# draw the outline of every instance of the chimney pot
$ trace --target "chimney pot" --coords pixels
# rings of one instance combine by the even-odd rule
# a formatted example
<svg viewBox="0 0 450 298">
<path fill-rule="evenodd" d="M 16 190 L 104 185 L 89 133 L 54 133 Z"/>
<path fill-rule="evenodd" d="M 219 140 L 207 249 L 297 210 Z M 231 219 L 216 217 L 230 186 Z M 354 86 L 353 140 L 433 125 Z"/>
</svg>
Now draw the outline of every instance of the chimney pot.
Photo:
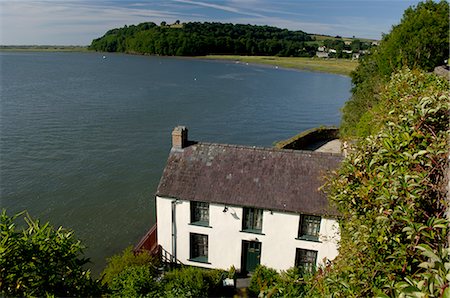
<svg viewBox="0 0 450 298">
<path fill-rule="evenodd" d="M 179 126 L 175 127 L 172 133 L 172 148 L 175 149 L 182 149 L 186 147 L 188 142 L 188 129 L 184 126 Z"/>
</svg>

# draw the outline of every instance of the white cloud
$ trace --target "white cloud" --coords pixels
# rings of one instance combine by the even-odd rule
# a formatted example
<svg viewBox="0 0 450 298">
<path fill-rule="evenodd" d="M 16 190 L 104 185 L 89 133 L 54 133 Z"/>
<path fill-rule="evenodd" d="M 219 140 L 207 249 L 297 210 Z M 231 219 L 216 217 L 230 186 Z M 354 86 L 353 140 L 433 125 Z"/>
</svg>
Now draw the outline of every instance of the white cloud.
<svg viewBox="0 0 450 298">
<path fill-rule="evenodd" d="M 382 31 L 388 31 L 390 27 L 389 23 L 395 15 L 387 19 L 379 12 L 377 18 L 370 16 L 356 17 L 356 12 L 352 10 L 353 1 L 315 1 L 227 0 L 220 1 L 204 0 L 137 0 L 133 1 L 109 0 L 0 0 L 0 44 L 78 44 L 85 45 L 90 43 L 92 39 L 102 36 L 107 30 L 127 25 L 150 21 L 157 23 L 162 21 L 171 22 L 179 19 L 183 22 L 194 21 L 209 21 L 267 25 L 296 30 L 302 30 L 309 33 L 320 33 L 332 35 L 355 36 L 376 38 L 380 37 Z M 333 9 L 337 4 L 341 8 L 344 3 L 349 9 L 341 9 L 341 13 L 351 16 L 337 16 Z M 354 2 L 365 3 L 365 7 L 371 5 L 378 8 L 387 3 L 372 1 Z M 327 12 L 328 16 L 323 18 L 323 12 Z"/>
<path fill-rule="evenodd" d="M 193 5 L 202 7 L 213 8 L 215 9 L 233 13 L 251 16 L 259 17 L 263 17 L 263 15 L 251 12 L 246 10 L 240 9 L 237 7 L 232 6 L 228 5 L 222 5 L 204 2 L 199 1 L 185 0 L 174 0 L 175 2 Z"/>
<path fill-rule="evenodd" d="M 148 9 L 141 7 L 121 7 L 95 3 L 83 1 L 50 1 L 41 0 L 37 1 L 2 1 L 0 15 L 2 24 L 0 44 L 78 44 L 83 45 L 90 44 L 91 40 L 104 34 L 107 30 L 127 24 L 134 24 L 147 21 L 159 22 L 163 20 L 174 20 L 183 16 L 176 12 Z"/>
</svg>

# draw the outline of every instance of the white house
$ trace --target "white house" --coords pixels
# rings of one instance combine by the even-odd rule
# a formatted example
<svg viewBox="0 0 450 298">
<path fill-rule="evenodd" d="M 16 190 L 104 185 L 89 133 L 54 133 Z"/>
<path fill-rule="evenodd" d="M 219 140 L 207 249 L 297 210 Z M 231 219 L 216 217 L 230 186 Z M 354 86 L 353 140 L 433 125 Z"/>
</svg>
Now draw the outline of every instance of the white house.
<svg viewBox="0 0 450 298">
<path fill-rule="evenodd" d="M 280 270 L 285 270 L 294 266 L 303 266 L 306 270 L 335 258 L 338 253 L 339 229 L 336 218 L 338 214 L 334 208 L 330 207 L 325 195 L 319 189 L 327 172 L 337 167 L 342 158 L 340 154 L 252 147 L 194 142 L 188 141 L 186 127 L 176 127 L 172 134 L 172 148 L 156 193 L 156 206 L 157 226 L 153 233 L 157 233 L 157 244 L 173 258 L 186 265 L 226 269 L 233 265 L 239 272 L 252 272 L 259 263 Z"/>
</svg>

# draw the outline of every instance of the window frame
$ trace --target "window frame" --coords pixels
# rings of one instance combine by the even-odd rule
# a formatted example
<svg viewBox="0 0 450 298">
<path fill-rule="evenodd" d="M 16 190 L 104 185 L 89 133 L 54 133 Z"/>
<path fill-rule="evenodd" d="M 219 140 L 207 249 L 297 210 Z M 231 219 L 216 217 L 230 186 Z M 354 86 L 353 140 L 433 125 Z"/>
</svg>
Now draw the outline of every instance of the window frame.
<svg viewBox="0 0 450 298">
<path fill-rule="evenodd" d="M 194 233 L 190 233 L 189 239 L 190 243 L 189 242 L 190 247 L 189 254 L 189 261 L 205 263 L 208 263 L 209 245 L 209 239 L 208 235 L 204 234 Z"/>
<path fill-rule="evenodd" d="M 321 216 L 312 215 L 306 214 L 301 214 L 300 217 L 299 222 L 298 239 L 313 241 L 319 241 L 320 229 L 322 218 Z M 310 231 L 313 230 L 313 232 Z"/>
<path fill-rule="evenodd" d="M 244 232 L 248 232 L 253 233 L 262 234 L 263 224 L 263 218 L 264 210 L 259 208 L 249 207 L 243 207 L 242 226 L 242 231 Z"/>
<path fill-rule="evenodd" d="M 209 216 L 210 212 L 209 207 L 210 206 L 208 202 L 191 201 L 190 204 L 190 224 L 209 227 Z M 206 220 L 202 220 L 202 208 L 207 210 L 207 218 Z"/>
<path fill-rule="evenodd" d="M 317 261 L 318 251 L 305 249 L 301 248 L 296 248 L 295 259 L 295 264 L 294 262 L 295 267 L 302 268 L 304 273 L 311 273 L 315 271 L 317 266 Z"/>
</svg>

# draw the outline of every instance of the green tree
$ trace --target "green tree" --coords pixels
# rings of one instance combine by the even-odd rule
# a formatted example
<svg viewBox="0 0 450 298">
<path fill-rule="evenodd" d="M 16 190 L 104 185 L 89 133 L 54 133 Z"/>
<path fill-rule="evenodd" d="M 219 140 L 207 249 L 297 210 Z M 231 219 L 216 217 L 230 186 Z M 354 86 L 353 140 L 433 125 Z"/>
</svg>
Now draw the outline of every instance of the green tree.
<svg viewBox="0 0 450 298">
<path fill-rule="evenodd" d="M 352 51 L 355 52 L 359 52 L 361 49 L 361 41 L 358 39 L 353 39 L 350 46 Z"/>
<path fill-rule="evenodd" d="M 449 5 L 448 1 L 435 2 L 427 0 L 409 8 L 405 11 L 400 24 L 393 27 L 390 33 L 384 36 L 380 44 L 371 55 L 365 56 L 363 60 L 352 74 L 352 82 L 354 86 L 352 90 L 352 98 L 344 105 L 341 126 L 341 133 L 345 136 L 358 136 L 357 125 L 362 116 L 375 105 L 378 99 L 377 95 L 381 85 L 388 81 L 391 74 L 405 66 L 411 69 L 420 69 L 424 71 L 431 71 L 434 67 L 444 64 L 444 60 L 448 58 L 449 52 L 449 44 L 448 39 L 450 34 L 449 25 Z"/>
<path fill-rule="evenodd" d="M 55 229 L 48 223 L 42 224 L 37 220 L 33 220 L 27 213 L 24 217 L 27 227 L 23 229 L 16 230 L 16 219 L 24 214 L 23 212 L 11 217 L 7 215 L 6 210 L 2 210 L 1 216 L 0 263 L 0 290 L 3 296 L 44 296 L 49 295 L 69 297 L 76 296 L 97 296 L 101 294 L 101 288 L 98 281 L 93 280 L 90 275 L 90 271 L 82 267 L 90 261 L 82 256 L 84 247 L 75 237 L 73 232 L 60 227 Z"/>
<path fill-rule="evenodd" d="M 445 178 L 448 170 L 449 138 L 450 134 L 449 119 L 450 86 L 445 79 L 432 75 L 406 69 L 393 74 L 389 82 L 381 88 L 378 102 L 366 116 L 363 129 L 370 135 L 353 146 L 351 154 L 344 160 L 336 177 L 330 182 L 329 197 L 336 205 L 342 216 L 340 223 L 341 238 L 338 258 L 334 262 L 331 272 L 317 277 L 311 296 L 360 297 L 446 297 L 450 294 L 449 284 L 450 264 L 449 250 L 446 244 L 449 222 L 445 215 L 448 205 L 446 201 Z"/>
</svg>

